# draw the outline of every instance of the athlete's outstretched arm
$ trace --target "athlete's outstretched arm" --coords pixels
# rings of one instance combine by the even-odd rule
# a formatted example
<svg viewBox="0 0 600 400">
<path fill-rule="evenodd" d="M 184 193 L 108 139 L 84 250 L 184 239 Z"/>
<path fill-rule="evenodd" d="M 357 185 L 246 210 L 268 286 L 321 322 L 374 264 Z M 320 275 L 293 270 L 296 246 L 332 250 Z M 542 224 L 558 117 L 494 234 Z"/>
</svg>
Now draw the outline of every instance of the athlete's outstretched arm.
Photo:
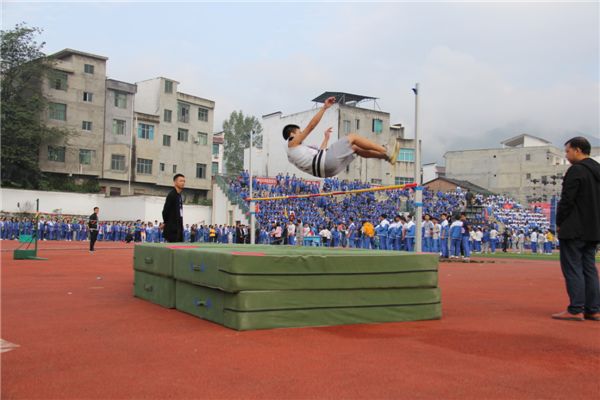
<svg viewBox="0 0 600 400">
<path fill-rule="evenodd" d="M 308 124 L 306 128 L 299 134 L 294 137 L 291 142 L 293 144 L 298 144 L 302 143 L 307 136 L 311 133 L 318 124 L 322 118 L 326 110 L 330 107 L 335 103 L 335 97 L 330 97 L 326 99 L 321 109 L 317 113 L 311 120 Z"/>
<path fill-rule="evenodd" d="M 330 128 L 327 129 L 324 134 L 324 138 L 322 143 L 320 147 L 321 150 L 323 150 L 327 148 L 328 141 L 329 141 L 332 130 L 331 126 Z"/>
</svg>

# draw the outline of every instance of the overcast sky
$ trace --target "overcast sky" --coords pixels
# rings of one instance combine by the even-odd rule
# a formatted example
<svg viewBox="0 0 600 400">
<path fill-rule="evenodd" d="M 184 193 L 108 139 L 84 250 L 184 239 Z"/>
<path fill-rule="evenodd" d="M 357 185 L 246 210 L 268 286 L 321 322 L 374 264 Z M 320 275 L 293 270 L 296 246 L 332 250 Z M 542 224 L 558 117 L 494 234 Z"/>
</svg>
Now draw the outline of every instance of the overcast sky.
<svg viewBox="0 0 600 400">
<path fill-rule="evenodd" d="M 258 117 L 278 110 L 286 114 L 312 109 L 310 100 L 325 91 L 340 91 L 377 97 L 380 109 L 391 114 L 391 123 L 403 123 L 410 138 L 414 132 L 414 96 L 410 90 L 416 81 L 420 83 L 420 126 L 425 162 L 444 162 L 443 153 L 449 150 L 499 146 L 500 140 L 523 133 L 541 136 L 559 145 L 575 134 L 584 134 L 600 143 L 599 2 L 575 3 L 381 3 L 101 3 L 33 3 L 2 1 L 2 29 L 11 29 L 18 21 L 44 29 L 40 39 L 46 42 L 45 50 L 48 54 L 67 48 L 108 56 L 108 77 L 132 83 L 161 75 L 179 81 L 181 91 L 217 101 L 214 131 L 221 130 L 222 122 L 235 109 Z"/>
</svg>

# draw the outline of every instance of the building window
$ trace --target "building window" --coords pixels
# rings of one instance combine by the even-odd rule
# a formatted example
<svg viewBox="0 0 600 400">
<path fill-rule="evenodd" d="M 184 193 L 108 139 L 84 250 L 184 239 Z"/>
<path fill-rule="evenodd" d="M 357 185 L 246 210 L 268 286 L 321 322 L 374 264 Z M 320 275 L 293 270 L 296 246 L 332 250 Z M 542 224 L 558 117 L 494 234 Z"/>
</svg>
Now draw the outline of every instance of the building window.
<svg viewBox="0 0 600 400">
<path fill-rule="evenodd" d="M 61 162 L 65 163 L 65 150 L 66 150 L 64 146 L 48 146 L 48 160 L 50 161 Z"/>
<path fill-rule="evenodd" d="M 65 72 L 56 70 L 52 70 L 49 75 L 49 81 L 50 87 L 57 90 L 61 90 L 65 91 L 67 90 L 67 86 L 68 74 Z"/>
<path fill-rule="evenodd" d="M 531 159 L 531 154 L 526 154 L 525 156 L 525 160 L 528 161 L 532 160 Z"/>
<path fill-rule="evenodd" d="M 218 174 L 219 164 L 218 162 L 212 162 L 212 175 L 216 175 Z"/>
<path fill-rule="evenodd" d="M 163 135 L 163 146 L 167 146 L 167 147 L 171 146 L 171 136 L 169 135 Z"/>
<path fill-rule="evenodd" d="M 164 112 L 164 118 L 163 118 L 165 122 L 172 122 L 172 110 L 165 109 Z"/>
<path fill-rule="evenodd" d="M 173 174 L 177 173 L 177 166 L 178 165 L 174 164 L 172 170 Z"/>
<path fill-rule="evenodd" d="M 401 148 L 399 153 L 398 156 L 397 161 L 406 162 L 414 162 L 414 149 Z"/>
<path fill-rule="evenodd" d="M 214 156 L 218 156 L 219 154 L 219 144 L 213 144 L 212 147 L 212 155 Z"/>
<path fill-rule="evenodd" d="M 168 80 L 165 80 L 165 93 L 173 93 L 173 82 Z"/>
<path fill-rule="evenodd" d="M 154 126 L 152 125 L 140 123 L 138 127 L 138 138 L 142 139 L 146 139 L 153 140 L 154 132 Z"/>
<path fill-rule="evenodd" d="M 82 121 L 82 130 L 87 131 L 92 131 L 92 122 L 90 121 Z"/>
<path fill-rule="evenodd" d="M 127 93 L 115 91 L 115 97 L 114 106 L 118 108 L 126 109 L 127 107 Z"/>
<path fill-rule="evenodd" d="M 344 134 L 347 134 L 351 132 L 351 121 L 349 120 L 343 120 L 343 130 Z"/>
<path fill-rule="evenodd" d="M 145 159 L 139 158 L 138 157 L 136 165 L 136 169 L 137 173 L 142 174 L 152 174 L 152 168 L 153 160 L 149 159 Z"/>
<path fill-rule="evenodd" d="M 49 103 L 49 119 L 56 120 L 66 121 L 67 104 L 53 103 Z"/>
<path fill-rule="evenodd" d="M 92 152 L 94 151 L 87 149 L 80 149 L 79 152 L 79 163 L 85 165 L 90 165 L 92 160 Z"/>
<path fill-rule="evenodd" d="M 159 167 L 160 172 L 164 172 L 165 170 L 165 163 L 161 163 L 160 162 Z"/>
<path fill-rule="evenodd" d="M 198 109 L 198 120 L 201 121 L 208 121 L 208 109 L 207 109 L 200 107 Z"/>
<path fill-rule="evenodd" d="M 382 133 L 383 129 L 383 121 L 379 119 L 373 119 L 372 124 L 372 132 L 379 134 Z"/>
<path fill-rule="evenodd" d="M 382 182 L 382 180 L 377 178 L 372 178 L 371 181 L 372 184 L 381 184 Z"/>
<path fill-rule="evenodd" d="M 125 169 L 125 155 L 118 155 L 115 154 L 111 155 L 111 170 L 118 171 L 124 171 Z"/>
<path fill-rule="evenodd" d="M 181 122 L 188 123 L 189 121 L 190 110 L 190 106 L 187 104 L 182 103 L 178 103 L 178 121 Z"/>
<path fill-rule="evenodd" d="M 357 132 L 360 128 L 360 121 L 361 120 L 357 119 L 355 120 L 356 130 Z"/>
<path fill-rule="evenodd" d="M 88 64 L 84 64 L 84 72 L 90 74 L 94 74 L 94 65 Z"/>
<path fill-rule="evenodd" d="M 113 123 L 112 130 L 113 134 L 118 135 L 125 135 L 126 125 L 126 121 L 124 120 L 113 119 Z"/>
<path fill-rule="evenodd" d="M 205 179 L 206 177 L 206 164 L 197 163 L 196 166 L 196 178 L 201 179 Z"/>
<path fill-rule="evenodd" d="M 399 185 L 408 184 L 413 182 L 413 178 L 409 177 L 395 177 L 395 185 Z"/>
<path fill-rule="evenodd" d="M 197 133 L 198 137 L 198 143 L 201 145 L 207 145 L 208 143 L 208 134 L 203 132 L 199 132 Z"/>
<path fill-rule="evenodd" d="M 89 92 L 83 92 L 83 101 L 86 102 L 92 102 L 93 100 L 93 93 Z"/>
<path fill-rule="evenodd" d="M 178 131 L 178 141 L 188 142 L 188 133 L 189 131 L 186 129 L 179 128 Z"/>
<path fill-rule="evenodd" d="M 110 196 L 120 196 L 121 194 L 121 188 L 117 187 L 110 187 Z"/>
</svg>

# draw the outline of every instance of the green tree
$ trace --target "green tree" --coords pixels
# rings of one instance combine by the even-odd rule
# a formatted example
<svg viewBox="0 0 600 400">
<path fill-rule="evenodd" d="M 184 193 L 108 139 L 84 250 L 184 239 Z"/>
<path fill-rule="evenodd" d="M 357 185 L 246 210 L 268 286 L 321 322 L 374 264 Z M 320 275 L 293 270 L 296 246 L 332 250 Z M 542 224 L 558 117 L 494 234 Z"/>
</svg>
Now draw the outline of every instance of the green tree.
<svg viewBox="0 0 600 400">
<path fill-rule="evenodd" d="M 250 144 L 250 133 L 254 131 L 253 147 L 262 148 L 262 126 L 256 117 L 252 116 L 244 116 L 243 111 L 233 111 L 228 120 L 223 121 L 224 141 L 224 156 L 226 169 L 229 174 L 239 174 L 243 169 L 244 149 L 249 148 Z"/>
<path fill-rule="evenodd" d="M 38 188 L 43 178 L 38 161 L 40 145 L 42 141 L 51 142 L 58 141 L 69 134 L 67 130 L 45 126 L 43 116 L 48 106 L 43 94 L 42 86 L 53 66 L 52 61 L 45 56 L 41 49 L 46 43 L 36 43 L 35 36 L 42 32 L 39 28 L 29 27 L 22 23 L 11 30 L 1 31 L 0 51 L 2 56 L 0 72 L 1 82 L 1 100 L 2 106 L 0 112 L 1 134 L 1 180 L 3 186 L 30 188 Z"/>
</svg>

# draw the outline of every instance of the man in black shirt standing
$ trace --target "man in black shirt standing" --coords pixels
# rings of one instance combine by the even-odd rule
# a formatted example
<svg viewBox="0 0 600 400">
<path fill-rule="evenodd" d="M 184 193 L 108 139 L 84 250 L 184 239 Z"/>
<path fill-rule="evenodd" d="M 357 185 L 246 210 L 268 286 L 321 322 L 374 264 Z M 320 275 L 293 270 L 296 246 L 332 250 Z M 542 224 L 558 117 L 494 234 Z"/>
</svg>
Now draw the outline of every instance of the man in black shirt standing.
<svg viewBox="0 0 600 400">
<path fill-rule="evenodd" d="M 98 233 L 98 219 L 99 207 L 94 207 L 93 212 L 94 213 L 90 215 L 88 225 L 90 232 L 90 253 L 94 253 L 94 246 L 97 239 Z"/>
<path fill-rule="evenodd" d="M 575 137 L 565 143 L 565 151 L 567 160 L 572 164 L 564 176 L 560 202 L 558 203 L 556 220 L 558 237 L 560 241 L 560 261 L 569 299 L 569 305 L 565 311 L 551 316 L 556 319 L 581 321 L 585 319 L 589 320 L 600 321 L 600 285 L 595 260 L 596 247 L 600 241 L 600 164 L 590 157 L 591 146 L 588 140 L 582 137 Z"/>
<path fill-rule="evenodd" d="M 181 194 L 185 186 L 185 177 L 181 174 L 176 174 L 173 179 L 174 187 L 167 196 L 163 209 L 162 214 L 164 225 L 164 237 L 167 242 L 183 242 L 183 200 Z"/>
</svg>

